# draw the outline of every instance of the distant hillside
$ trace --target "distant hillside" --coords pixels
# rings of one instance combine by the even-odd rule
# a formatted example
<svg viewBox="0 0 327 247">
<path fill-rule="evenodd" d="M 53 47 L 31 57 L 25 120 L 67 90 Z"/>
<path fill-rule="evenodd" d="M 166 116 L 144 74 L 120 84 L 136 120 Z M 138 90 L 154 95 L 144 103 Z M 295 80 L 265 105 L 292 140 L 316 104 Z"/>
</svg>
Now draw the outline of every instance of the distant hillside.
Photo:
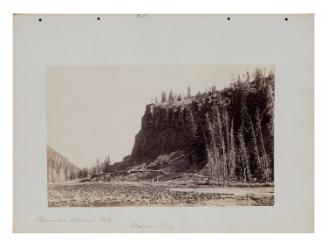
<svg viewBox="0 0 327 247">
<path fill-rule="evenodd" d="M 273 170 L 274 166 L 274 130 L 273 126 L 274 110 L 274 74 L 266 76 L 258 69 L 251 80 L 249 75 L 242 80 L 239 79 L 229 87 L 219 91 L 214 86 L 207 91 L 193 96 L 189 95 L 184 98 L 180 96 L 176 97 L 169 95 L 168 99 L 164 96 L 161 103 L 155 103 L 147 105 L 143 116 L 141 129 L 135 138 L 135 142 L 131 155 L 126 157 L 122 162 L 115 163 L 109 170 L 112 174 L 121 174 L 125 171 L 128 176 L 137 179 L 168 179 L 185 173 L 205 176 L 217 181 L 248 181 L 269 182 L 274 180 Z"/>
<path fill-rule="evenodd" d="M 53 149 L 49 147 L 47 147 L 47 176 L 48 182 L 58 182 L 70 180 L 77 178 L 77 175 L 80 169 L 69 161 L 69 160 L 59 153 L 57 152 Z"/>
</svg>

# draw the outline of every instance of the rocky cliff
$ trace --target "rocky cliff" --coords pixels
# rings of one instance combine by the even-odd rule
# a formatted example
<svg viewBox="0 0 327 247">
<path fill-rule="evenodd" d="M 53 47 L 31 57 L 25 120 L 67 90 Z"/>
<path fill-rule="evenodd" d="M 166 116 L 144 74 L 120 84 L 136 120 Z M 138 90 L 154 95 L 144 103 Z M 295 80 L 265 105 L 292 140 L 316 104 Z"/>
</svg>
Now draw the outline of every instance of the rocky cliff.
<svg viewBox="0 0 327 247">
<path fill-rule="evenodd" d="M 141 171 L 156 171 L 162 178 L 179 173 L 193 173 L 205 175 L 220 180 L 273 181 L 273 115 L 274 93 L 274 75 L 265 76 L 259 73 L 251 81 L 238 81 L 229 87 L 219 91 L 214 88 L 190 97 L 170 100 L 160 103 L 147 105 L 142 120 L 141 130 L 137 133 L 132 153 L 123 161 L 114 165 L 111 170 L 120 170 L 129 169 L 134 172 Z"/>
<path fill-rule="evenodd" d="M 191 130 L 192 126 L 191 122 L 191 113 L 187 104 L 161 104 L 159 105 L 151 104 L 146 106 L 146 110 L 144 115 L 142 118 L 142 126 L 140 132 L 136 135 L 133 150 L 131 155 L 133 159 L 144 162 L 154 159 L 159 155 L 166 154 L 178 150 L 188 149 L 192 144 L 192 134 Z"/>
<path fill-rule="evenodd" d="M 48 182 L 60 182 L 70 180 L 77 178 L 77 175 L 80 169 L 69 161 L 69 160 L 59 153 L 57 152 L 53 149 L 49 147 L 47 147 L 47 176 Z"/>
</svg>

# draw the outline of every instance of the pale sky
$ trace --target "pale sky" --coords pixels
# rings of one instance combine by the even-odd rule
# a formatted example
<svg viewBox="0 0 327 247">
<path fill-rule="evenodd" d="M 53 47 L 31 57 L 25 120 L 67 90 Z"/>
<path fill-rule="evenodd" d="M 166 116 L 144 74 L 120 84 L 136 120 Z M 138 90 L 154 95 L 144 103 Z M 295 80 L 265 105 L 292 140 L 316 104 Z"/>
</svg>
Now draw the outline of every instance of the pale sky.
<svg viewBox="0 0 327 247">
<path fill-rule="evenodd" d="M 144 113 L 146 104 L 150 103 L 152 98 L 156 97 L 160 99 L 161 91 L 166 90 L 168 94 L 170 89 L 177 93 L 186 93 L 186 89 L 189 84 L 193 94 L 215 84 L 218 90 L 230 84 L 232 75 L 243 74 L 248 70 L 251 74 L 255 68 L 266 68 L 267 73 L 275 67 L 270 65 L 260 66 L 227 65 L 223 66 L 188 65 L 166 66 L 161 65 L 155 66 L 140 66 L 136 65 L 126 66 L 49 66 L 46 70 L 47 126 L 47 144 L 66 157 L 78 167 L 89 167 L 94 164 L 98 157 L 101 161 L 109 154 L 112 162 L 119 161 L 125 156 L 130 154 L 132 150 L 135 136 L 141 128 L 141 118 Z"/>
</svg>

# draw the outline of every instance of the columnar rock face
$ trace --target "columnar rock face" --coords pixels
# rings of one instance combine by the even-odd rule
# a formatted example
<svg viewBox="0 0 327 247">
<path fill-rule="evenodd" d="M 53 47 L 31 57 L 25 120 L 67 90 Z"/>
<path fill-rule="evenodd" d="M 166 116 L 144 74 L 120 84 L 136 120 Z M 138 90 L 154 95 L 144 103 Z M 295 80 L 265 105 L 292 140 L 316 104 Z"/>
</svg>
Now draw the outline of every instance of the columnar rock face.
<svg viewBox="0 0 327 247">
<path fill-rule="evenodd" d="M 51 148 L 47 146 L 47 176 L 48 182 L 61 182 L 77 178 L 77 174 L 79 170 L 80 169 L 70 162 L 63 156 Z"/>
<path fill-rule="evenodd" d="M 210 117 L 214 115 L 214 108 L 217 103 L 215 96 L 206 97 L 202 95 L 203 96 L 196 97 L 175 102 L 160 104 L 150 104 L 146 106 L 145 114 L 143 115 L 141 129 L 136 136 L 131 158 L 137 160 L 146 161 L 155 158 L 159 155 L 166 154 L 179 150 L 202 151 L 197 148 L 204 149 L 205 147 L 205 136 L 208 131 L 208 126 L 206 120 L 206 113 Z"/>
<path fill-rule="evenodd" d="M 184 105 L 157 105 L 151 104 L 146 106 L 146 110 L 144 115 L 142 118 L 142 127 L 139 133 L 136 135 L 134 147 L 131 155 L 133 159 L 144 161 L 153 159 L 162 154 L 166 154 L 178 150 L 183 150 L 188 148 L 192 145 L 191 122 L 190 110 Z"/>
</svg>

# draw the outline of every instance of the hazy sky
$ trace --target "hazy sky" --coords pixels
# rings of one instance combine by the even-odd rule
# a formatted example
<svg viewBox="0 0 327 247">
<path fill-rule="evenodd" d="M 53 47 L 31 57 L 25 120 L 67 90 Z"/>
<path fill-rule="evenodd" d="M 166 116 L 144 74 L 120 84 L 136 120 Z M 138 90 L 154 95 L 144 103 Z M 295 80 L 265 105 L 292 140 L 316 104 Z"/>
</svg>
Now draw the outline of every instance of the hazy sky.
<svg viewBox="0 0 327 247">
<path fill-rule="evenodd" d="M 112 162 L 119 161 L 125 156 L 130 154 L 134 143 L 134 139 L 141 126 L 141 118 L 145 110 L 145 105 L 150 103 L 156 95 L 159 100 L 162 90 L 186 93 L 186 88 L 190 84 L 192 93 L 199 91 L 204 91 L 205 88 L 215 84 L 218 89 L 229 86 L 233 73 L 236 78 L 238 73 L 243 74 L 248 70 L 251 74 L 255 68 L 266 68 L 267 74 L 274 66 L 243 66 L 238 65 L 218 66 L 200 66 L 196 65 L 188 66 L 134 66 L 48 66 L 46 72 L 47 104 L 47 144 L 68 158 L 72 162 L 81 167 L 93 165 L 98 157 L 102 160 L 109 154 Z"/>
</svg>

